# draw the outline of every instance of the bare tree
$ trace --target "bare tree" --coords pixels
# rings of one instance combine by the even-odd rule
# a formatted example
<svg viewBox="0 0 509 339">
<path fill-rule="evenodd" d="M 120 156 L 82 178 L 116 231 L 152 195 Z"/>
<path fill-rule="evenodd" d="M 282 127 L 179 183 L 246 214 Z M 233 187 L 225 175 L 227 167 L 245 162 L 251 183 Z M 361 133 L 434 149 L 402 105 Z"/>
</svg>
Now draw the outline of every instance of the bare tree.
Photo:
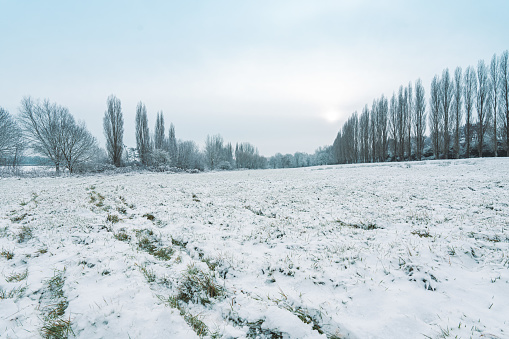
<svg viewBox="0 0 509 339">
<path fill-rule="evenodd" d="M 334 162 L 338 164 L 344 163 L 344 159 L 342 147 L 342 130 L 340 130 L 337 134 L 332 146 L 333 150 L 333 154 Z M 269 165 L 273 168 L 279 168 L 279 159 L 278 154 L 277 154 L 272 157 L 271 157 L 269 161 Z"/>
<path fill-rule="evenodd" d="M 379 156 L 378 161 L 385 161 L 387 157 L 388 151 L 388 101 L 383 94 L 378 102 L 377 117 L 377 125 L 376 127 L 377 131 L 377 135 L 379 139 L 378 143 L 380 148 L 379 153 L 378 151 Z"/>
<path fill-rule="evenodd" d="M 477 90 L 477 80 L 475 70 L 472 66 L 468 66 L 466 70 L 464 76 L 464 86 L 463 90 L 464 94 L 465 116 L 465 126 L 466 158 L 470 158 L 472 136 L 473 114 L 474 107 Z"/>
<path fill-rule="evenodd" d="M 479 60 L 477 70 L 477 76 L 478 88 L 477 92 L 476 103 L 478 122 L 478 147 L 479 157 L 483 156 L 484 135 L 485 135 L 488 122 L 488 114 L 490 107 L 490 87 L 488 75 L 488 70 L 483 60 Z"/>
<path fill-rule="evenodd" d="M 154 148 L 157 149 L 166 149 L 165 129 L 164 124 L 164 120 L 163 113 L 158 111 L 157 115 L 155 128 L 154 143 Z"/>
<path fill-rule="evenodd" d="M 407 154 L 408 160 L 411 160 L 412 146 L 412 141 L 411 137 L 412 125 L 414 118 L 413 92 L 411 83 L 409 83 L 406 92 L 406 128 L 405 128 L 407 136 Z"/>
<path fill-rule="evenodd" d="M 426 112 L 425 91 L 421 79 L 418 79 L 415 84 L 415 105 L 414 134 L 416 142 L 416 156 L 417 160 L 421 160 L 424 146 L 424 135 L 426 127 Z"/>
<path fill-rule="evenodd" d="M 72 173 L 77 165 L 88 161 L 94 156 L 93 151 L 96 146 L 95 138 L 88 132 L 84 124 L 77 124 L 67 108 L 51 103 L 47 100 L 42 103 L 32 101 L 31 97 L 27 97 L 22 100 L 20 111 L 20 120 L 22 123 L 26 134 L 34 151 L 46 156 L 55 164 L 56 172 L 59 173 L 62 165 L 64 166 Z"/>
<path fill-rule="evenodd" d="M 225 161 L 229 161 L 226 148 L 223 140 L 222 136 L 218 134 L 213 136 L 207 135 L 205 146 L 205 150 L 206 164 L 210 170 L 216 169 L 221 162 Z M 230 144 L 230 151 L 233 151 Z"/>
<path fill-rule="evenodd" d="M 453 85 L 450 76 L 448 67 L 442 72 L 442 77 L 440 81 L 440 96 L 441 110 L 442 124 L 443 150 L 443 155 L 447 160 L 449 157 L 450 141 L 451 121 L 452 121 L 450 113 L 452 101 L 453 93 Z"/>
<path fill-rule="evenodd" d="M 493 146 L 494 156 L 497 157 L 498 149 L 497 126 L 498 104 L 500 75 L 499 77 L 499 61 L 497 58 L 496 54 L 494 54 L 491 61 L 490 68 L 490 79 L 491 99 L 493 118 Z"/>
<path fill-rule="evenodd" d="M 379 137 L 377 134 L 377 130 L 376 126 L 377 122 L 378 110 L 378 101 L 374 98 L 370 114 L 368 118 L 369 130 L 369 138 L 371 150 L 370 151 L 370 159 L 367 160 L 374 163 L 378 157 L 379 149 L 377 145 L 379 141 Z"/>
<path fill-rule="evenodd" d="M 359 119 L 360 147 L 360 156 L 362 162 L 369 162 L 370 146 L 370 142 L 369 119 L 370 113 L 369 109 L 366 104 L 361 114 Z"/>
<path fill-rule="evenodd" d="M 62 152 L 63 157 L 65 161 L 65 165 L 69 172 L 73 173 L 76 167 L 91 160 L 95 157 L 95 152 L 97 148 L 96 140 L 86 128 L 85 123 L 76 123 L 72 115 L 68 114 L 64 114 L 60 122 L 61 124 L 60 132 Z"/>
<path fill-rule="evenodd" d="M 406 133 L 405 133 L 407 113 L 406 108 L 407 101 L 405 97 L 409 94 L 404 87 L 400 85 L 398 97 L 397 112 L 397 130 L 399 141 L 398 140 L 399 150 L 399 159 L 400 161 L 404 160 L 405 144 L 405 139 Z"/>
<path fill-rule="evenodd" d="M 456 160 L 460 157 L 460 130 L 462 119 L 462 109 L 461 111 L 462 101 L 463 85 L 462 78 L 463 80 L 461 67 L 457 67 L 454 74 L 453 97 L 453 105 L 452 103 L 454 126 L 454 143 L 453 147 Z"/>
<path fill-rule="evenodd" d="M 168 148 L 168 152 L 170 156 L 171 162 L 175 165 L 177 162 L 178 154 L 177 139 L 176 141 L 175 128 L 172 122 L 170 125 L 169 132 L 168 140 L 167 144 Z"/>
<path fill-rule="evenodd" d="M 124 146 L 123 141 L 124 127 L 124 123 L 120 100 L 113 95 L 110 95 L 107 100 L 107 109 L 104 114 L 103 123 L 104 134 L 106 139 L 106 149 L 110 160 L 116 167 L 120 167 L 121 165 Z"/>
<path fill-rule="evenodd" d="M 396 159 L 398 155 L 398 101 L 394 92 L 393 94 L 390 101 L 389 118 L 390 116 L 390 137 L 392 138 L 393 142 L 393 158 Z"/>
<path fill-rule="evenodd" d="M 52 161 L 55 166 L 56 173 L 59 174 L 62 165 L 64 161 L 59 135 L 60 121 L 61 117 L 67 112 L 66 108 L 55 104 L 51 104 L 48 100 L 44 100 L 42 104 L 38 102 L 34 102 L 30 97 L 26 97 L 21 100 L 20 115 L 20 121 L 30 146 L 35 152 L 43 155 Z"/>
<path fill-rule="evenodd" d="M 176 153 L 178 156 L 176 160 L 176 166 L 183 169 L 196 169 L 203 170 L 203 165 L 202 156 L 199 151 L 198 146 L 192 141 L 183 141 L 179 140 L 177 144 L 178 149 Z"/>
<path fill-rule="evenodd" d="M 140 101 L 137 106 L 136 111 L 136 121 L 135 119 L 136 127 L 136 141 L 138 153 L 140 160 L 143 165 L 149 165 L 150 161 L 150 139 L 148 123 L 147 112 L 145 105 Z"/>
<path fill-rule="evenodd" d="M 503 132 L 505 148 L 506 152 L 506 156 L 509 156 L 509 53 L 506 49 L 501 55 L 499 63 L 500 81 L 499 81 L 501 101 L 501 108 L 500 113 L 503 126 Z"/>
<path fill-rule="evenodd" d="M 433 79 L 431 84 L 430 97 L 430 113 L 429 118 L 430 128 L 430 132 L 432 143 L 433 151 L 435 159 L 439 159 L 440 157 L 441 140 L 440 135 L 440 129 L 442 120 L 441 115 L 442 110 L 441 105 L 440 95 L 441 89 L 440 90 L 441 85 L 437 75 Z"/>
<path fill-rule="evenodd" d="M 22 132 L 15 120 L 9 113 L 8 111 L 0 107 L 0 161 L 16 166 L 18 163 L 24 149 L 24 141 L 22 136 Z"/>
</svg>

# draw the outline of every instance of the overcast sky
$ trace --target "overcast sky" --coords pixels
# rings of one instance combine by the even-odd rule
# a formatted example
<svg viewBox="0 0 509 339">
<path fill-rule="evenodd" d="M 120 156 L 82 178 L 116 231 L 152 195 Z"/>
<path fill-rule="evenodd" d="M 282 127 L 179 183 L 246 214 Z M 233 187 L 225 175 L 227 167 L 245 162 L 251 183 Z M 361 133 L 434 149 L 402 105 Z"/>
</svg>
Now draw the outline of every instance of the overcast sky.
<svg viewBox="0 0 509 339">
<path fill-rule="evenodd" d="M 47 98 L 68 108 L 77 119 L 83 121 L 104 147 L 102 121 L 108 96 L 114 94 L 121 100 L 125 123 L 124 143 L 135 147 L 134 123 L 136 103 L 142 100 L 146 105 L 152 132 L 157 111 L 163 111 L 167 129 L 173 121 L 178 139 L 193 140 L 202 146 L 207 134 L 221 134 L 226 141 L 237 142 L 248 141 L 258 147 L 262 155 L 270 156 L 276 153 L 313 152 L 317 147 L 332 144 L 337 132 L 349 115 L 383 94 L 389 96 L 402 85 L 421 77 L 428 94 L 431 78 L 447 67 L 475 65 L 479 59 L 489 60 L 509 48 L 509 1 L 395 1 L 324 0 L 260 1 L 14 1 L 0 0 L 0 105 L 15 115 L 22 97 Z"/>
</svg>

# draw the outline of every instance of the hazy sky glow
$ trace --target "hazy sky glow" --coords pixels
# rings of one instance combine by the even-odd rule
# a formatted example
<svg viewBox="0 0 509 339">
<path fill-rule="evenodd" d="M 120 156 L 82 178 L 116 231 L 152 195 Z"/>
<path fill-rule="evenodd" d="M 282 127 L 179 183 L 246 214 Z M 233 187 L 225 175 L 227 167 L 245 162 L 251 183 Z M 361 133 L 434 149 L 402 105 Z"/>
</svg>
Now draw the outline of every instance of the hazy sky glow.
<svg viewBox="0 0 509 339">
<path fill-rule="evenodd" d="M 125 144 L 135 147 L 134 126 L 136 103 L 141 100 L 147 105 L 150 128 L 154 128 L 156 113 L 163 110 L 167 128 L 170 122 L 175 123 L 177 138 L 203 143 L 207 134 L 221 134 L 227 142 L 248 141 L 257 146 L 263 155 L 301 151 L 312 153 L 317 147 L 332 143 L 338 130 L 349 115 L 383 94 L 389 96 L 400 86 L 421 77 L 428 94 L 431 77 L 448 67 L 475 65 L 479 59 L 490 60 L 491 56 L 509 48 L 509 1 L 298 1 L 0 1 L 0 105 L 16 115 L 22 97 L 47 98 L 69 108 L 77 119 L 82 120 L 103 145 L 102 120 L 108 95 L 114 94 L 122 101 L 125 123 Z"/>
</svg>

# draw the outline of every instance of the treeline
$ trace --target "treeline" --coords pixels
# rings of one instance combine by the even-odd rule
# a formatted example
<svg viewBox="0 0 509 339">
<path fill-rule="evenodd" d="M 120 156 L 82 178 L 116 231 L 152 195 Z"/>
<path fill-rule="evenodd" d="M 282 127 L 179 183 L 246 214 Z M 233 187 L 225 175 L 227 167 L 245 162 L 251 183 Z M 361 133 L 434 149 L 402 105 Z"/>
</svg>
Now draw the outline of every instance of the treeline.
<svg viewBox="0 0 509 339">
<path fill-rule="evenodd" d="M 22 99 L 18 116 L 14 117 L 0 106 L 0 165 L 14 167 L 23 163 L 23 154 L 28 150 L 44 158 L 55 167 L 57 173 L 66 168 L 70 172 L 100 171 L 116 167 L 135 166 L 159 171 L 172 170 L 192 170 L 217 169 L 228 170 L 236 168 L 245 168 L 254 169 L 267 167 L 267 159 L 260 155 L 254 146 L 247 142 L 236 144 L 235 150 L 231 143 L 225 143 L 220 135 L 208 136 L 203 150 L 193 141 L 177 140 L 174 125 L 170 124 L 167 135 L 163 112 L 158 112 L 154 132 L 150 132 L 146 106 L 141 102 L 137 104 L 135 122 L 136 148 L 127 148 L 124 144 L 124 119 L 121 102 L 116 96 L 110 96 L 107 100 L 107 106 L 103 119 L 103 130 L 106 140 L 105 151 L 99 147 L 97 141 L 82 122 L 77 122 L 67 108 L 46 100 L 41 101 L 26 97 Z"/>
<path fill-rule="evenodd" d="M 260 155 L 257 148 L 248 142 L 235 143 L 225 142 L 221 135 L 207 136 L 204 149 L 200 149 L 194 141 L 176 139 L 175 127 L 171 122 L 167 131 L 163 111 L 158 111 L 153 133 L 150 131 L 146 106 L 141 102 L 137 103 L 135 121 L 136 147 L 129 148 L 124 145 L 124 118 L 121 101 L 113 95 L 107 99 L 103 122 L 103 131 L 106 141 L 105 149 L 101 148 L 82 122 L 77 122 L 67 108 L 46 100 L 41 101 L 28 97 L 22 99 L 18 116 L 14 117 L 4 109 L 0 108 L 0 165 L 15 167 L 23 163 L 23 155 L 26 150 L 41 156 L 54 166 L 57 173 L 65 169 L 71 172 L 97 172 L 122 167 L 135 167 L 158 171 L 193 170 L 221 170 L 246 169 L 286 168 L 310 166 L 333 163 L 332 147 L 321 147 L 312 155 L 300 152 L 283 155 L 279 153 L 269 158 Z"/>
<path fill-rule="evenodd" d="M 488 67 L 483 60 L 479 61 L 476 68 L 470 66 L 464 71 L 458 66 L 452 75 L 448 68 L 433 78 L 430 88 L 429 109 L 426 109 L 425 91 L 421 79 L 402 87 L 389 99 L 384 96 L 374 100 L 370 108 L 367 104 L 360 115 L 355 111 L 339 130 L 332 147 L 332 153 L 335 163 L 347 163 L 416 160 L 420 160 L 424 157 L 437 159 L 464 158 L 475 156 L 507 156 L 509 141 L 509 84 L 508 51 L 504 51 L 500 57 L 494 55 Z M 430 136 L 425 136 L 427 126 Z"/>
</svg>

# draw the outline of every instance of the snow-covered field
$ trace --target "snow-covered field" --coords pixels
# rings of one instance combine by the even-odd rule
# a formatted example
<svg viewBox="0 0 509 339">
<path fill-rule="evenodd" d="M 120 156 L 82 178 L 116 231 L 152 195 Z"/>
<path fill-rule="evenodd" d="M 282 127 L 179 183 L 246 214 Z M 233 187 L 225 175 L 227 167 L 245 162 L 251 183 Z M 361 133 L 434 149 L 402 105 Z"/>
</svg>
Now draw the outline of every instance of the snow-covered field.
<svg viewBox="0 0 509 339">
<path fill-rule="evenodd" d="M 132 174 L 108 176 L 20 179 L 0 178 L 0 338 L 34 338 L 58 329 L 80 338 L 191 338 L 200 336 L 234 338 L 253 337 L 264 338 L 509 338 L 509 159 L 472 159 L 466 160 L 314 167 L 301 169 L 245 171 L 192 174 Z"/>
</svg>

